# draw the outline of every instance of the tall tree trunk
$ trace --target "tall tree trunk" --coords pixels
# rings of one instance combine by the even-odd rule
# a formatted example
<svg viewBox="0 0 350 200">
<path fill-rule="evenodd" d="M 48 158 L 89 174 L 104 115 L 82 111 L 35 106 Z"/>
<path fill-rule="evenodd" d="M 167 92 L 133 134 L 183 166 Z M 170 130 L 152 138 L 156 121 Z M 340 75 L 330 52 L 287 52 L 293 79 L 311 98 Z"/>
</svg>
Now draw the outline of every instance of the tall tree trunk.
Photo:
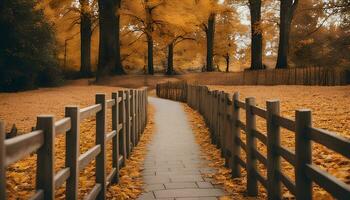
<svg viewBox="0 0 350 200">
<path fill-rule="evenodd" d="M 121 6 L 121 0 L 116 0 L 116 10 L 117 8 L 116 14 L 117 12 L 116 19 L 116 54 L 116 58 L 115 73 L 118 74 L 125 74 L 125 71 L 123 67 L 121 59 L 120 42 L 120 17 L 119 10 Z"/>
<path fill-rule="evenodd" d="M 167 67 L 166 74 L 168 75 L 172 75 L 174 74 L 173 63 L 173 58 L 174 48 L 174 44 L 173 42 L 169 44 L 168 47 L 168 55 L 167 60 L 168 58 Z"/>
<path fill-rule="evenodd" d="M 80 72 L 81 76 L 86 77 L 92 76 L 91 75 L 91 38 L 92 32 L 91 28 L 92 24 L 91 19 L 91 13 L 83 11 L 82 9 L 80 18 L 81 18 L 80 28 L 81 44 L 81 61 Z M 83 9 L 84 6 L 82 4 L 84 3 L 88 3 L 88 1 L 87 0 L 81 1 L 80 0 Z"/>
<path fill-rule="evenodd" d="M 153 39 L 152 32 L 153 34 L 152 16 L 152 9 L 149 7 L 147 5 L 145 9 L 146 13 L 146 30 L 148 50 L 148 63 L 147 61 L 148 74 L 152 75 L 154 74 L 153 59 Z M 147 3 L 148 3 L 148 0 L 144 1 Z"/>
<path fill-rule="evenodd" d="M 116 23 L 116 14 L 115 16 L 116 6 L 114 0 L 98 0 L 99 12 L 99 26 L 100 32 L 99 41 L 99 57 L 97 71 L 97 80 L 104 76 L 111 74 L 116 65 Z"/>
<path fill-rule="evenodd" d="M 263 69 L 262 58 L 262 41 L 263 37 L 261 27 L 261 0 L 249 0 L 250 13 L 251 17 L 251 65 L 250 69 L 253 70 Z"/>
<path fill-rule="evenodd" d="M 228 53 L 225 55 L 226 65 L 226 72 L 229 72 L 230 60 L 230 56 Z"/>
<path fill-rule="evenodd" d="M 283 68 L 288 68 L 288 60 L 289 40 L 291 27 L 294 14 L 296 8 L 298 4 L 298 0 L 294 0 L 294 4 L 292 0 L 281 0 L 280 3 L 280 24 L 279 41 L 278 56 L 277 61 L 276 68 L 282 69 Z"/>
<path fill-rule="evenodd" d="M 152 75 L 154 74 L 153 59 L 153 37 L 148 35 L 147 34 L 147 38 L 148 58 L 147 62 L 148 74 Z"/>
<path fill-rule="evenodd" d="M 207 57 L 206 71 L 210 71 L 208 72 L 214 71 L 213 62 L 213 54 L 214 44 L 215 26 L 215 13 L 211 13 L 208 19 L 208 26 L 206 31 L 207 43 Z"/>
</svg>

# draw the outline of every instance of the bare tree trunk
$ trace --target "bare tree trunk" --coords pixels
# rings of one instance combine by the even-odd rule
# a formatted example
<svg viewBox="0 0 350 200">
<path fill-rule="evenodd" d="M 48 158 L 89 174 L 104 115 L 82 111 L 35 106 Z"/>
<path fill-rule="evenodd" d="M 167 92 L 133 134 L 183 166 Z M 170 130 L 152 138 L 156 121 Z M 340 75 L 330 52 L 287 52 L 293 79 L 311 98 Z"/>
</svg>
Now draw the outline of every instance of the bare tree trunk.
<svg viewBox="0 0 350 200">
<path fill-rule="evenodd" d="M 214 71 L 213 62 L 213 54 L 214 44 L 215 26 L 215 13 L 211 13 L 208 19 L 208 27 L 206 32 L 207 42 L 207 60 L 206 71 L 210 72 L 213 71 Z"/>
<path fill-rule="evenodd" d="M 288 59 L 289 41 L 291 26 L 295 10 L 298 4 L 298 0 L 294 0 L 294 4 L 292 0 L 281 0 L 280 7 L 280 25 L 279 42 L 278 55 L 276 67 L 280 69 L 289 67 L 288 66 Z"/>
<path fill-rule="evenodd" d="M 152 21 L 152 9 L 149 7 L 147 5 L 145 9 L 146 13 L 146 33 L 147 37 L 148 53 L 148 63 L 147 61 L 148 74 L 152 75 L 154 74 L 153 57 L 153 39 L 152 34 L 153 30 Z M 149 0 L 144 1 L 147 3 L 148 1 Z"/>
<path fill-rule="evenodd" d="M 168 58 L 167 67 L 166 74 L 168 75 L 172 75 L 174 74 L 173 63 L 173 58 L 174 48 L 174 44 L 173 42 L 169 44 L 168 47 L 168 55 L 167 60 Z"/>
<path fill-rule="evenodd" d="M 80 1 L 82 8 L 80 19 L 81 19 L 80 26 L 81 46 L 81 61 L 80 72 L 81 76 L 86 77 L 92 76 L 91 75 L 91 38 L 92 32 L 91 28 L 92 24 L 91 19 L 91 15 L 89 12 L 85 12 L 83 9 L 84 9 L 84 5 L 82 4 L 88 4 L 88 0 L 82 0 Z"/>
<path fill-rule="evenodd" d="M 225 57 L 226 63 L 226 72 L 228 73 L 229 72 L 230 60 L 230 55 L 227 53 Z"/>
<path fill-rule="evenodd" d="M 148 51 L 148 62 L 147 66 L 148 70 L 148 74 L 152 75 L 154 74 L 153 59 L 153 40 L 152 36 L 147 35 L 147 39 Z"/>
<path fill-rule="evenodd" d="M 124 71 L 121 59 L 120 44 L 120 15 L 117 11 L 116 20 L 116 60 L 115 73 L 118 74 L 125 74 L 125 69 Z M 119 10 L 121 6 L 121 0 L 115 0 L 116 5 L 116 9 Z"/>
<path fill-rule="evenodd" d="M 98 0 L 99 12 L 99 27 L 100 31 L 99 42 L 100 40 L 99 47 L 99 57 L 97 71 L 97 80 L 104 76 L 111 74 L 116 65 L 116 17 L 115 13 L 116 9 L 114 0 Z"/>
<path fill-rule="evenodd" d="M 249 4 L 251 17 L 251 65 L 250 69 L 253 70 L 263 69 L 262 58 L 262 41 L 263 37 L 261 29 L 261 0 L 249 0 Z"/>
</svg>

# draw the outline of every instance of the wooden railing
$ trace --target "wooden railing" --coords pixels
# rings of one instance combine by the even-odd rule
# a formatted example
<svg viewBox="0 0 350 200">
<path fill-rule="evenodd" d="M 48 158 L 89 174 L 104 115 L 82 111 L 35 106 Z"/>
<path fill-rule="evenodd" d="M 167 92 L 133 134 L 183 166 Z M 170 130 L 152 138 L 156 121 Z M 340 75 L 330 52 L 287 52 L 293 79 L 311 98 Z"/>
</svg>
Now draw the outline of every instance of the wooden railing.
<svg viewBox="0 0 350 200">
<path fill-rule="evenodd" d="M 156 87 L 157 96 L 159 96 L 163 98 L 171 99 L 177 101 L 186 102 L 187 98 L 187 85 L 185 81 L 179 81 L 175 82 L 168 82 L 160 84 L 157 84 Z M 160 87 L 162 88 L 157 88 Z"/>
<path fill-rule="evenodd" d="M 112 94 L 112 99 L 106 100 L 106 94 L 96 94 L 96 104 L 86 108 L 80 109 L 76 106 L 69 106 L 65 108 L 65 118 L 55 122 L 54 116 L 50 115 L 41 115 L 37 117 L 37 121 L 36 130 L 10 139 L 5 139 L 4 122 L 0 122 L 0 199 L 6 199 L 6 167 L 22 159 L 31 154 L 36 153 L 37 155 L 36 194 L 30 199 L 54 199 L 55 190 L 66 183 L 66 199 L 73 200 L 78 198 L 78 182 L 79 172 L 83 170 L 88 164 L 95 160 L 96 164 L 95 168 L 96 184 L 85 199 L 106 199 L 106 188 L 112 183 L 118 183 L 119 175 L 119 169 L 125 165 L 125 160 L 129 157 L 133 147 L 137 145 L 141 135 L 146 125 L 147 119 L 147 87 L 142 89 L 120 90 Z M 81 154 L 79 151 L 79 131 L 80 122 L 91 117 L 96 117 L 96 145 L 85 152 Z M 56 173 L 54 172 L 55 160 L 55 139 L 58 135 L 66 133 L 65 167 Z M 107 173 L 106 168 L 106 142 L 112 142 L 112 168 L 111 172 Z M 111 120 L 112 128 L 112 132 L 107 132 L 106 121 Z M 111 109 L 112 113 L 112 119 L 107 119 L 107 109 Z"/>
<path fill-rule="evenodd" d="M 268 199 L 282 199 L 281 183 L 299 200 L 312 199 L 312 182 L 314 182 L 322 188 L 338 199 L 350 199 L 350 185 L 341 181 L 312 163 L 312 142 L 320 144 L 335 152 L 340 154 L 349 159 L 350 157 L 350 140 L 325 130 L 316 128 L 312 126 L 311 115 L 311 111 L 306 109 L 295 111 L 295 120 L 288 119 L 280 115 L 280 104 L 278 100 L 265 102 L 267 109 L 265 110 L 256 106 L 254 98 L 246 98 L 245 102 L 239 101 L 239 93 L 234 93 L 231 100 L 228 94 L 221 91 L 211 91 L 205 86 L 187 85 L 186 101 L 189 106 L 197 110 L 201 113 L 210 129 L 212 141 L 221 151 L 222 155 L 225 159 L 226 163 L 232 170 L 232 178 L 240 177 L 240 167 L 245 168 L 247 173 L 247 194 L 250 196 L 258 196 L 258 181 L 267 191 Z M 280 128 L 284 128 L 295 133 L 295 153 L 280 144 Z M 294 166 L 295 180 L 291 180 L 281 169 L 281 157 Z M 257 129 L 256 124 L 256 116 L 266 119 L 267 131 L 266 135 Z M 157 87 L 159 96 L 167 98 L 164 94 L 173 94 L 171 91 L 165 92 L 161 90 L 170 88 L 165 84 L 159 84 Z M 267 147 L 267 156 L 262 155 L 257 149 L 257 139 Z M 257 168 L 257 160 L 267 168 L 267 177 L 265 178 Z M 240 117 L 240 110 L 245 110 L 245 122 Z M 241 130 L 246 136 L 245 143 L 240 136 Z M 241 150 L 245 151 L 246 156 L 246 160 L 242 159 Z M 176 99 L 174 96 L 169 99 Z"/>
</svg>

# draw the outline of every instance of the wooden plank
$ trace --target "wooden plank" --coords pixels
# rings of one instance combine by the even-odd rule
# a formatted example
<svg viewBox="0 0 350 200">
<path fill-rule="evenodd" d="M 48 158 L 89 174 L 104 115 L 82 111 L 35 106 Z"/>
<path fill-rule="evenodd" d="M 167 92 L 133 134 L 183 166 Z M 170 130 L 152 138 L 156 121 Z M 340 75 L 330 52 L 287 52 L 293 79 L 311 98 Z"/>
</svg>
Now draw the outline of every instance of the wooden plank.
<svg viewBox="0 0 350 200">
<path fill-rule="evenodd" d="M 261 154 L 258 150 L 254 150 L 254 155 L 256 159 L 257 157 L 257 160 L 263 164 L 264 166 L 268 166 L 267 165 L 268 162 L 266 157 Z"/>
<path fill-rule="evenodd" d="M 306 169 L 305 167 L 305 172 L 308 177 L 328 192 L 334 197 L 337 199 L 348 199 L 350 196 L 350 185 L 347 184 L 339 180 L 325 171 L 312 164 L 307 164 Z"/>
<path fill-rule="evenodd" d="M 240 139 L 242 138 L 236 138 L 237 143 L 246 153 L 247 151 L 247 147 L 245 143 Z"/>
<path fill-rule="evenodd" d="M 96 104 L 82 109 L 80 111 L 80 119 L 81 121 L 85 119 L 90 117 L 95 116 L 95 114 L 100 111 L 101 111 L 102 108 L 100 104 Z"/>
<path fill-rule="evenodd" d="M 239 177 L 241 176 L 240 169 L 239 161 L 237 159 L 240 155 L 240 147 L 238 143 L 237 142 L 236 138 L 240 138 L 240 128 L 237 124 L 237 123 L 240 119 L 239 106 L 238 108 L 237 102 L 239 98 L 239 93 L 237 92 L 236 91 L 233 95 L 233 102 L 232 121 L 232 138 L 233 142 L 232 149 L 232 168 L 231 166 L 232 173 L 232 177 L 235 178 Z"/>
<path fill-rule="evenodd" d="M 255 157 L 254 156 L 254 152 L 256 149 L 256 139 L 253 134 L 252 130 L 256 129 L 256 118 L 254 114 L 253 114 L 250 107 L 256 105 L 255 100 L 255 99 L 251 97 L 245 99 L 246 111 L 246 138 L 247 154 L 246 158 L 247 170 L 247 195 L 250 196 L 257 196 L 258 192 L 257 177 L 256 177 L 254 172 L 258 171 L 257 170 L 257 162 Z"/>
<path fill-rule="evenodd" d="M 102 192 L 103 188 L 101 184 L 97 183 L 90 192 L 90 193 L 85 196 L 84 199 L 85 200 L 91 200 L 100 199 L 99 197 Z"/>
<path fill-rule="evenodd" d="M 238 100 L 236 100 L 236 105 L 240 108 L 245 109 L 246 107 L 245 103 Z"/>
<path fill-rule="evenodd" d="M 296 140 L 295 142 L 296 146 L 295 150 L 296 160 L 295 169 L 296 191 L 296 199 L 312 199 L 312 183 L 311 179 L 307 175 L 306 170 L 306 166 L 312 162 L 311 153 L 312 153 L 311 149 L 311 141 L 307 137 L 308 127 L 312 126 L 311 125 L 311 110 L 296 110 Z"/>
<path fill-rule="evenodd" d="M 267 145 L 267 136 L 262 133 L 261 132 L 257 130 L 253 130 L 253 133 L 254 137 L 255 137 L 264 144 Z"/>
<path fill-rule="evenodd" d="M 116 168 L 112 168 L 111 172 L 108 174 L 106 179 L 107 181 L 106 185 L 107 187 L 112 183 L 114 178 L 117 174 L 117 169 Z"/>
<path fill-rule="evenodd" d="M 130 106 L 131 108 L 130 101 L 130 94 L 129 90 L 125 90 L 126 98 L 126 103 L 125 105 L 126 113 L 125 117 L 126 115 L 126 155 L 127 157 L 125 158 L 129 158 L 131 151 L 131 119 Z"/>
<path fill-rule="evenodd" d="M 101 146 L 99 145 L 97 145 L 91 148 L 87 151 L 79 156 L 78 162 L 79 170 L 80 171 L 84 169 L 92 160 L 96 158 L 96 157 L 101 151 Z"/>
<path fill-rule="evenodd" d="M 15 137 L 4 141 L 4 145 L 6 150 L 5 157 L 5 167 L 37 151 L 44 143 L 44 134 L 42 130 L 37 130 L 32 132 Z"/>
<path fill-rule="evenodd" d="M 64 168 L 57 172 L 58 173 L 54 176 L 55 188 L 56 189 L 63 185 L 68 178 L 69 178 L 70 174 L 70 169 L 71 168 L 67 167 L 65 168 Z"/>
<path fill-rule="evenodd" d="M 66 117 L 56 122 L 55 123 L 55 130 L 56 136 L 57 136 L 64 133 L 70 129 L 71 127 L 71 119 L 68 117 Z"/>
<path fill-rule="evenodd" d="M 113 139 L 117 134 L 117 132 L 118 131 L 114 130 L 112 131 L 108 133 L 107 132 L 106 138 L 106 142 Z"/>
<path fill-rule="evenodd" d="M 41 190 L 37 190 L 34 195 L 29 199 L 31 200 L 44 200 L 44 191 L 40 189 Z"/>
<path fill-rule="evenodd" d="M 283 117 L 278 115 L 274 115 L 273 118 L 274 122 L 275 120 L 277 124 L 282 127 L 293 132 L 297 131 L 296 130 L 296 124 L 293 120 L 286 118 Z"/>
<path fill-rule="evenodd" d="M 267 111 L 263 109 L 256 106 L 252 106 L 251 109 L 253 114 L 254 114 L 262 118 L 266 119 Z"/>
<path fill-rule="evenodd" d="M 111 180 L 108 181 L 109 182 L 114 183 L 118 183 L 119 181 L 119 166 L 118 162 L 119 158 L 119 134 L 120 128 L 119 123 L 120 125 L 119 118 L 119 110 L 118 112 L 119 107 L 118 104 L 116 104 L 112 106 L 112 129 L 113 134 L 107 134 L 106 138 L 110 138 L 112 141 L 112 165 L 115 170 L 116 168 L 115 174 L 117 174 L 113 176 Z M 118 98 L 118 94 L 119 93 L 116 92 L 112 93 L 112 99 L 114 99 L 117 103 Z M 107 180 L 108 180 L 108 176 L 107 175 Z"/>
<path fill-rule="evenodd" d="M 246 126 L 242 121 L 238 120 L 237 120 L 237 124 L 240 129 L 242 129 L 246 134 Z"/>
<path fill-rule="evenodd" d="M 287 161 L 294 166 L 295 166 L 296 163 L 295 154 L 289 150 L 281 146 L 277 147 L 277 154 L 279 154 L 281 156 Z"/>
<path fill-rule="evenodd" d="M 279 176 L 278 172 L 280 171 L 280 167 L 281 163 L 279 154 L 277 153 L 277 149 L 280 145 L 280 129 L 279 124 L 274 121 L 273 118 L 274 115 L 280 115 L 280 104 L 278 100 L 266 101 L 267 113 L 266 112 L 267 135 L 267 178 L 268 182 L 267 183 L 268 199 L 272 200 L 277 199 L 282 199 L 281 188 L 281 184 L 278 177 Z"/>
<path fill-rule="evenodd" d="M 80 140 L 79 142 L 80 136 L 80 112 L 79 107 L 75 106 L 70 106 L 65 108 L 65 116 L 71 118 L 71 129 L 66 132 L 66 154 L 65 165 L 70 168 L 70 175 L 66 183 L 66 198 L 69 199 L 76 200 L 78 199 L 79 167 L 79 161 L 78 161 L 80 153 Z"/>
<path fill-rule="evenodd" d="M 5 124 L 4 122 L 0 120 L 0 199 L 6 199 L 6 163 L 5 165 L 6 159 L 6 151 L 5 140 L 6 136 L 5 129 Z"/>
<path fill-rule="evenodd" d="M 350 140 L 344 137 L 337 135 L 334 133 L 325 130 L 312 127 L 307 132 L 309 138 L 314 141 L 325 146 L 330 149 L 350 159 Z"/>
<path fill-rule="evenodd" d="M 55 152 L 54 150 L 55 138 L 54 117 L 50 115 L 42 115 L 37 117 L 37 123 L 36 130 L 43 130 L 44 138 L 44 143 L 41 147 L 37 152 L 37 165 L 36 174 L 37 172 L 36 179 L 36 190 L 40 190 L 40 189 L 44 190 L 44 200 L 53 200 L 55 195 L 54 194 L 55 185 L 54 180 L 54 158 Z"/>
<path fill-rule="evenodd" d="M 100 104 L 102 108 L 97 114 L 96 112 L 96 145 L 100 145 L 101 151 L 96 157 L 96 163 L 95 172 L 96 180 L 96 184 L 100 184 L 101 188 L 101 190 L 98 195 L 97 198 L 103 200 L 106 198 L 106 129 L 107 131 L 106 124 L 106 120 L 107 116 L 106 109 L 106 95 L 101 93 L 102 94 L 96 94 L 95 101 L 96 104 Z"/>
<path fill-rule="evenodd" d="M 267 188 L 267 181 L 258 171 L 254 171 L 254 176 L 256 177 L 257 181 L 259 181 L 264 188 Z"/>
<path fill-rule="evenodd" d="M 119 122 L 121 125 L 121 129 L 119 134 L 119 151 L 121 155 L 125 158 L 127 157 L 126 146 L 126 117 L 125 98 L 123 98 L 123 101 L 118 104 L 118 110 Z M 121 97 L 125 97 L 125 92 L 123 91 L 118 91 L 118 96 Z M 124 162 L 122 165 L 120 165 L 118 166 L 123 167 L 124 166 Z"/>
<path fill-rule="evenodd" d="M 239 157 L 235 158 L 239 161 L 238 162 L 240 165 L 241 166 L 246 169 L 247 167 L 245 162 Z"/>
<path fill-rule="evenodd" d="M 291 181 L 293 180 L 291 180 L 281 172 L 279 170 L 278 174 L 279 172 L 279 179 L 292 194 L 295 195 L 296 191 L 295 190 L 295 184 Z"/>
<path fill-rule="evenodd" d="M 106 107 L 108 108 L 112 108 L 113 105 L 114 107 L 116 100 L 114 99 L 109 99 L 111 100 L 106 100 Z"/>
</svg>

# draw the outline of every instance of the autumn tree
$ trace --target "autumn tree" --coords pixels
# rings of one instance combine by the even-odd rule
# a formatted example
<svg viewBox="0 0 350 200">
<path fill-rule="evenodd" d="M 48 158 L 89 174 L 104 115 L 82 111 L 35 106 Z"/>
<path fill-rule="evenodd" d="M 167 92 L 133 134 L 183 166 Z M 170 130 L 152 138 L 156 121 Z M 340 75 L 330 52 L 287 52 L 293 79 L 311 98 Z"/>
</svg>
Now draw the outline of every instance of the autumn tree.
<svg viewBox="0 0 350 200">
<path fill-rule="evenodd" d="M 98 0 L 99 14 L 99 28 L 100 32 L 99 41 L 99 57 L 97 71 L 97 79 L 104 76 L 111 74 L 117 65 L 116 54 L 116 47 L 117 41 L 116 43 L 117 27 L 117 16 L 116 18 L 117 5 L 115 0 Z"/>
<path fill-rule="evenodd" d="M 279 25 L 280 29 L 279 34 L 279 39 L 278 56 L 277 61 L 276 68 L 287 68 L 288 66 L 288 57 L 289 43 L 291 27 L 294 14 L 298 4 L 298 0 L 280 0 L 280 21 Z"/>
<path fill-rule="evenodd" d="M 249 6 L 251 22 L 251 65 L 250 69 L 252 70 L 256 70 L 263 69 L 262 57 L 263 51 L 262 52 L 263 44 L 263 39 L 261 21 L 261 0 L 249 0 Z"/>
<path fill-rule="evenodd" d="M 151 0 L 137 0 L 139 1 L 129 2 L 121 13 L 131 18 L 131 22 L 133 25 L 131 32 L 141 32 L 140 39 L 142 35 L 145 36 L 147 40 L 147 64 L 148 74 L 154 74 L 153 47 L 154 49 L 154 38 L 153 34 L 156 26 L 162 26 L 162 21 L 157 19 L 155 15 L 155 10 L 166 2 L 162 0 L 149 1 Z"/>
<path fill-rule="evenodd" d="M 236 14 L 232 11 L 227 11 L 217 16 L 217 36 L 215 40 L 215 59 L 218 58 L 218 63 L 220 59 L 224 59 L 225 63 L 225 71 L 228 72 L 230 71 L 230 66 L 232 59 L 232 58 L 235 53 L 237 47 L 236 46 L 236 42 L 235 38 L 236 34 L 237 33 L 244 28 L 240 26 L 233 20 L 235 15 Z"/>
<path fill-rule="evenodd" d="M 56 51 L 55 33 L 51 23 L 48 22 L 44 14 L 43 9 L 37 7 L 36 1 L 28 0 L 6 0 L 1 3 L 3 3 L 0 14 L 0 91 L 15 91 L 31 89 L 41 86 L 53 86 L 61 83 L 61 75 L 57 60 Z"/>
</svg>

